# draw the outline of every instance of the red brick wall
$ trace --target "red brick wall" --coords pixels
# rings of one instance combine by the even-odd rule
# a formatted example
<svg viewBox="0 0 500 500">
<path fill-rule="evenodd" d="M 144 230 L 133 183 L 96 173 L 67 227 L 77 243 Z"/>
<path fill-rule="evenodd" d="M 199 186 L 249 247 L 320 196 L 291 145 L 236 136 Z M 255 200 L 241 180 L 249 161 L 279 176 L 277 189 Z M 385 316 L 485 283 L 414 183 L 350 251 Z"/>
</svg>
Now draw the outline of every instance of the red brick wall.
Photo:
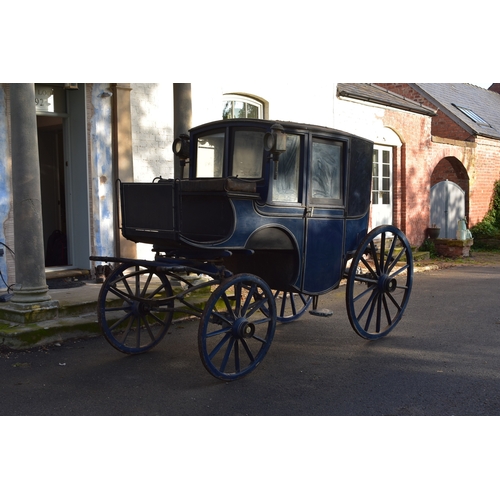
<svg viewBox="0 0 500 500">
<path fill-rule="evenodd" d="M 446 138 L 465 141 L 468 140 L 474 140 L 474 136 L 471 136 L 470 132 L 466 131 L 441 111 L 437 111 L 437 115 L 432 119 L 432 135 Z"/>
<path fill-rule="evenodd" d="M 383 120 L 384 126 L 391 128 L 400 137 L 403 144 L 394 150 L 393 189 L 393 223 L 404 232 L 412 245 L 418 245 L 424 240 L 425 230 L 429 226 L 430 203 L 430 179 L 432 171 L 429 167 L 429 153 L 431 146 L 431 122 L 429 116 L 395 110 L 385 109 Z"/>
<path fill-rule="evenodd" d="M 470 178 L 470 212 L 469 216 L 470 226 L 482 220 L 484 216 L 489 209 L 493 193 L 493 190 L 495 181 L 500 179 L 500 141 L 483 138 L 478 138 L 477 143 L 477 150 L 475 162 L 471 169 Z"/>
</svg>

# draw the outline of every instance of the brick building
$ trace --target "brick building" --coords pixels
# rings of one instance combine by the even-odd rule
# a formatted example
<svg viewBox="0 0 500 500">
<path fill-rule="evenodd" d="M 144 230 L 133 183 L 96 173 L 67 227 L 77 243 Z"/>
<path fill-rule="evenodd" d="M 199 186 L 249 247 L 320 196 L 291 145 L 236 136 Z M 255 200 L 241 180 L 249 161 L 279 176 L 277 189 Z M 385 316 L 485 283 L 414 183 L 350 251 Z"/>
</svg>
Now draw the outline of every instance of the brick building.
<svg viewBox="0 0 500 500">
<path fill-rule="evenodd" d="M 464 83 L 410 84 L 387 83 L 377 85 L 389 91 L 411 100 L 435 111 L 431 119 L 430 136 L 422 153 L 422 165 L 423 175 L 419 176 L 419 184 L 413 193 L 408 193 L 409 197 L 420 197 L 422 209 L 429 214 L 429 222 L 433 224 L 432 215 L 439 219 L 440 209 L 433 210 L 433 204 L 439 201 L 431 197 L 432 191 L 439 192 L 437 188 L 439 184 L 447 181 L 457 194 L 463 191 L 464 203 L 464 214 L 470 226 L 480 222 L 489 209 L 494 184 L 500 177 L 500 84 L 493 84 L 488 90 Z M 419 221 L 418 228 L 411 228 L 410 233 L 416 237 L 422 232 L 423 226 Z M 449 201 L 445 208 L 452 217 L 458 213 Z M 447 237 L 454 237 L 453 227 L 449 229 Z M 411 221 L 410 226 L 414 225 L 417 221 Z"/>
</svg>

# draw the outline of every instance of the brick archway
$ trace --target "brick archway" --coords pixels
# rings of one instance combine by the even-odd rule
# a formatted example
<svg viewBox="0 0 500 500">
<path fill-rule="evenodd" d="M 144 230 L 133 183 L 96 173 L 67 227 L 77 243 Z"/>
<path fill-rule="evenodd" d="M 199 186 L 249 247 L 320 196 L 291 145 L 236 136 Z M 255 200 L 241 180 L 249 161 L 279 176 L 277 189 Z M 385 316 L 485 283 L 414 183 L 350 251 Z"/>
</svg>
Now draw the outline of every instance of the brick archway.
<svg viewBox="0 0 500 500">
<path fill-rule="evenodd" d="M 463 189 L 465 194 L 465 215 L 469 221 L 469 177 L 467 171 L 461 161 L 454 157 L 450 156 L 441 159 L 433 170 L 430 182 L 430 187 L 431 187 L 440 182 L 446 180 L 453 182 Z"/>
</svg>

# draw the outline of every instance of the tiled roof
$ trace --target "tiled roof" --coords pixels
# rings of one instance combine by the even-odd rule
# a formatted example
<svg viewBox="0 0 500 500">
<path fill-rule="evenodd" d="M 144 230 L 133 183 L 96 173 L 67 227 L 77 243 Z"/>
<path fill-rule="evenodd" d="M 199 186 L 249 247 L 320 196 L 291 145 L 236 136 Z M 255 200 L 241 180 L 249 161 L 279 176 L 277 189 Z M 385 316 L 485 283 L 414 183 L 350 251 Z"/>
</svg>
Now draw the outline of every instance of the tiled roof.
<svg viewBox="0 0 500 500">
<path fill-rule="evenodd" d="M 410 85 L 462 127 L 474 134 L 500 139 L 500 94 L 466 83 L 419 83 Z M 484 120 L 485 124 L 476 118 Z M 461 111 L 458 106 L 466 111 Z"/>
<path fill-rule="evenodd" d="M 408 111 L 432 116 L 436 114 L 434 110 L 402 96 L 371 83 L 339 83 L 337 86 L 337 93 L 339 97 L 345 97 L 357 99 Z"/>
</svg>

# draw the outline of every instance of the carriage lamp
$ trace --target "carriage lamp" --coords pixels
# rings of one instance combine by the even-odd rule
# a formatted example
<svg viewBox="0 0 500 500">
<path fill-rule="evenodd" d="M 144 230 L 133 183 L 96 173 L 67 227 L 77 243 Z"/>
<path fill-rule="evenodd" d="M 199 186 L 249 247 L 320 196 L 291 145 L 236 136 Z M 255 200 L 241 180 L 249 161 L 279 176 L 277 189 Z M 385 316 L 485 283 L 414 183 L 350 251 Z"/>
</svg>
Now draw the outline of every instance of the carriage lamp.
<svg viewBox="0 0 500 500">
<path fill-rule="evenodd" d="M 286 151 L 286 140 L 287 138 L 283 127 L 279 124 L 276 123 L 271 126 L 271 132 L 265 134 L 264 139 L 264 146 L 265 150 L 271 153 L 271 157 L 274 163 L 274 179 L 277 179 L 278 175 L 278 163 L 280 154 Z"/>
<path fill-rule="evenodd" d="M 185 164 L 185 162 L 189 157 L 189 153 L 190 145 L 189 136 L 186 134 L 182 134 L 173 141 L 172 148 L 173 152 L 176 156 L 180 158 L 182 168 Z"/>
</svg>

